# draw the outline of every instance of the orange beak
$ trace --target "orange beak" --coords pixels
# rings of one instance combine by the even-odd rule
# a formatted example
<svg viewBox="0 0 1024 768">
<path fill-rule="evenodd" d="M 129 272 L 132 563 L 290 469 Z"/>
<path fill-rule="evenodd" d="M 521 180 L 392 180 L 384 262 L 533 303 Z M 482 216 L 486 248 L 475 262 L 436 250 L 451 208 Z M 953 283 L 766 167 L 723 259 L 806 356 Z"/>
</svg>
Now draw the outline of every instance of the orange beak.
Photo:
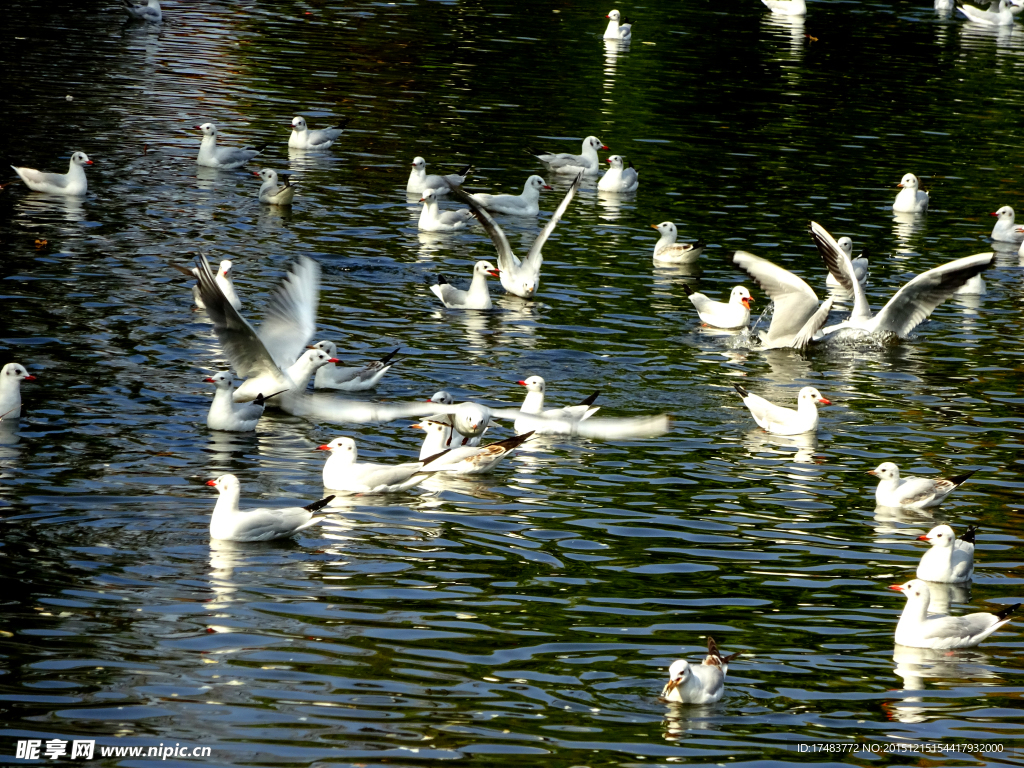
<svg viewBox="0 0 1024 768">
<path fill-rule="evenodd" d="M 822 405 L 830 405 L 833 403 L 827 399 L 823 397 L 819 399 L 819 403 Z"/>
<path fill-rule="evenodd" d="M 330 451 L 331 449 L 328 445 L 324 444 L 325 445 L 321 445 L 314 449 L 314 450 L 319 451 L 323 450 Z"/>
<path fill-rule="evenodd" d="M 897 591 L 902 591 L 903 589 L 903 585 L 892 585 L 888 587 L 890 588 L 889 589 Z"/>
<path fill-rule="evenodd" d="M 412 427 L 410 428 L 419 429 L 423 429 L 423 427 L 419 424 L 414 424 L 410 426 Z"/>
<path fill-rule="evenodd" d="M 741 300 L 741 302 L 748 310 L 750 309 L 752 302 L 753 304 L 752 299 L 748 298 L 745 298 Z"/>
<path fill-rule="evenodd" d="M 523 386 L 527 386 L 526 382 L 522 380 L 518 380 L 520 381 L 515 382 L 519 385 Z"/>
<path fill-rule="evenodd" d="M 922 535 L 918 537 L 917 536 L 917 540 L 927 541 L 931 541 L 927 535 Z"/>
<path fill-rule="evenodd" d="M 216 486 L 216 481 L 214 480 L 208 480 L 206 483 L 207 486 Z"/>
<path fill-rule="evenodd" d="M 873 469 L 868 471 L 867 474 L 875 476 L 877 476 L 877 471 Z"/>
</svg>

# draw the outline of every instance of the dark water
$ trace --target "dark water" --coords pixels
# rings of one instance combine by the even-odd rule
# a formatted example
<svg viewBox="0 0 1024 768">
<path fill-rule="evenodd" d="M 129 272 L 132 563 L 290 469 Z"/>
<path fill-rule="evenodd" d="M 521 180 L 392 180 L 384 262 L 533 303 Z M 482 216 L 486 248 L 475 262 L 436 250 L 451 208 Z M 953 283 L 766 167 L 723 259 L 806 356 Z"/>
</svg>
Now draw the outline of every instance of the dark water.
<svg viewBox="0 0 1024 768">
<path fill-rule="evenodd" d="M 954 611 L 995 609 L 1021 599 L 1021 270 L 1015 248 L 1001 252 L 984 297 L 951 299 L 906 343 L 889 347 L 763 353 L 698 328 L 683 282 L 720 296 L 746 278 L 728 263 L 727 250 L 741 247 L 794 268 L 823 293 L 824 274 L 805 229 L 811 218 L 873 252 L 869 293 L 877 307 L 915 272 L 989 248 L 990 210 L 1020 200 L 1023 33 L 976 30 L 937 16 L 926 4 L 812 3 L 805 26 L 771 19 L 756 6 L 664 2 L 622 9 L 637 21 L 630 49 L 606 51 L 600 36 L 608 6 L 589 3 L 169 3 L 161 28 L 125 24 L 116 5 L 7 2 L 0 80 L 7 98 L 2 155 L 15 163 L 61 171 L 75 149 L 91 155 L 90 195 L 80 203 L 40 198 L 17 184 L 0 193 L 3 290 L 2 361 L 18 360 L 40 379 L 25 388 L 26 415 L 1 444 L 0 754 L 13 757 L 16 738 L 96 738 L 101 745 L 210 745 L 213 764 L 412 765 L 438 760 L 547 766 L 834 762 L 881 764 L 1022 764 L 1022 642 L 1014 624 L 968 653 L 894 656 L 892 631 L 903 600 L 885 586 L 909 578 L 923 546 L 913 540 L 938 522 L 981 526 L 974 590 L 954 596 Z M 421 398 L 441 387 L 492 403 L 517 403 L 516 379 L 541 373 L 556 404 L 600 390 L 605 414 L 674 413 L 673 433 L 657 440 L 616 443 L 548 440 L 520 453 L 491 477 L 432 483 L 421 494 L 357 500 L 333 522 L 287 543 L 244 546 L 209 541 L 210 476 L 237 473 L 249 502 L 318 498 L 322 460 L 311 448 L 341 433 L 356 436 L 365 455 L 392 462 L 417 455 L 419 436 L 404 423 L 339 428 L 274 414 L 252 435 L 215 435 L 205 428 L 209 373 L 225 365 L 208 325 L 167 263 L 200 248 L 233 262 L 252 317 L 294 254 L 309 254 L 325 267 L 319 337 L 337 340 L 346 360 L 364 361 L 400 345 L 406 357 L 376 393 L 385 400 Z M 482 232 L 419 235 L 404 188 L 409 160 L 422 153 L 435 171 L 476 163 L 475 188 L 515 192 L 537 167 L 526 147 L 574 151 L 591 132 L 641 169 L 637 195 L 607 198 L 588 181 L 549 244 L 537 302 L 498 295 L 494 314 L 442 312 L 426 287 L 440 271 L 461 279 L 494 250 Z M 292 212 L 260 207 L 251 171 L 197 171 L 198 123 L 215 120 L 227 145 L 269 145 L 262 161 L 301 184 Z M 869 469 L 887 459 L 914 473 L 979 471 L 944 507 L 927 514 L 875 510 Z M 832 400 L 816 440 L 775 439 L 756 429 L 731 388 L 734 381 L 783 401 L 811 383 Z M 726 698 L 713 707 L 667 707 L 657 697 L 673 658 L 698 658 L 707 634 L 741 657 L 730 668 Z M 710 244 L 695 273 L 652 268 L 652 224 L 667 219 Z M 350 116 L 350 128 L 329 154 L 288 156 L 288 124 L 300 112 L 316 127 Z M 798 744 L 999 745 L 1003 753 L 800 753 Z M 917 221 L 893 220 L 894 183 L 911 170 L 932 190 L 932 212 Z M 530 243 L 536 225 L 507 220 L 514 246 Z M 109 759 L 108 764 L 151 765 L 156 759 Z"/>
</svg>

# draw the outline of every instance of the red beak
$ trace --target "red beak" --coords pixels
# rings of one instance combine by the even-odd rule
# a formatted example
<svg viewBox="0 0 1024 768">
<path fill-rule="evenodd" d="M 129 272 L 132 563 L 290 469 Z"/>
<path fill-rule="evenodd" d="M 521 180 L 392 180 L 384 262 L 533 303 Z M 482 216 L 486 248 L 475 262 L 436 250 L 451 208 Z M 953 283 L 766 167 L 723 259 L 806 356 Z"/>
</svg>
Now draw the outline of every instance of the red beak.
<svg viewBox="0 0 1024 768">
<path fill-rule="evenodd" d="M 203 380 L 203 381 L 207 383 L 216 383 L 214 379 L 209 377 L 208 377 Z"/>
<path fill-rule="evenodd" d="M 194 129 L 198 130 L 202 130 L 201 126 L 197 126 L 199 125 L 195 126 L 194 125 Z"/>
<path fill-rule="evenodd" d="M 889 589 L 897 591 L 902 591 L 903 587 L 902 585 L 892 585 L 888 587 L 890 588 Z"/>
<path fill-rule="evenodd" d="M 993 212 L 989 214 L 991 215 L 989 216 L 997 217 L 999 214 L 995 212 Z"/>
<path fill-rule="evenodd" d="M 527 386 L 526 382 L 522 380 L 518 380 L 520 381 L 515 382 L 519 385 L 523 386 Z"/>
<path fill-rule="evenodd" d="M 425 202 L 425 198 L 421 197 L 419 201 L 420 202 Z"/>
<path fill-rule="evenodd" d="M 328 451 L 332 450 L 328 445 L 324 444 L 325 445 L 321 445 L 314 449 L 315 450 L 319 451 L 324 450 Z"/>
<path fill-rule="evenodd" d="M 258 172 L 253 172 L 253 175 L 257 177 L 260 177 L 260 173 Z"/>
<path fill-rule="evenodd" d="M 746 298 L 745 298 L 741 300 L 741 303 L 749 310 L 752 303 L 752 299 Z"/>
<path fill-rule="evenodd" d="M 214 480 L 208 480 L 206 483 L 207 486 L 216 486 L 216 481 Z"/>
<path fill-rule="evenodd" d="M 488 270 L 488 274 L 496 277 L 500 276 L 500 270 L 494 269 L 496 270 Z"/>
<path fill-rule="evenodd" d="M 93 163 L 93 161 L 91 160 L 89 160 L 85 163 L 88 165 L 92 165 Z"/>
<path fill-rule="evenodd" d="M 342 362 L 339 359 L 331 357 L 327 362 L 330 363 L 338 363 Z"/>
<path fill-rule="evenodd" d="M 918 537 L 917 536 L 917 540 L 927 541 L 931 541 L 930 540 L 927 535 L 922 535 Z"/>
<path fill-rule="evenodd" d="M 22 380 L 25 381 L 33 382 L 37 380 L 37 377 L 33 375 L 28 375 Z"/>
<path fill-rule="evenodd" d="M 550 186 L 545 184 L 542 188 L 542 189 L 546 190 L 550 190 L 554 189 Z"/>
<path fill-rule="evenodd" d="M 819 403 L 823 405 L 829 405 L 833 404 L 827 399 L 823 397 L 819 399 Z"/>
<path fill-rule="evenodd" d="M 605 150 L 609 150 L 610 148 L 606 145 L 602 145 L 601 149 Z"/>
</svg>

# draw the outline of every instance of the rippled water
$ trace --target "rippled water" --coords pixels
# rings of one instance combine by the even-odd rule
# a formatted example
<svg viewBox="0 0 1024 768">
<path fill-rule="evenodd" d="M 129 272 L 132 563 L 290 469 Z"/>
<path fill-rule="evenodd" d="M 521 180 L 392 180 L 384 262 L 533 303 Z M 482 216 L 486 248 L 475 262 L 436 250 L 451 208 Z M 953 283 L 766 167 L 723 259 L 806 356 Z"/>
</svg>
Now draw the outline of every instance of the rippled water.
<svg viewBox="0 0 1024 768">
<path fill-rule="evenodd" d="M 15 738 L 95 738 L 104 745 L 211 745 L 214 764 L 418 764 L 435 759 L 567 766 L 797 762 L 920 763 L 938 755 L 799 753 L 800 743 L 999 744 L 1008 751 L 950 755 L 958 764 L 1021 763 L 1022 641 L 1013 624 L 975 650 L 943 656 L 894 651 L 892 631 L 904 600 L 884 587 L 910 577 L 922 547 L 913 539 L 939 521 L 981 526 L 974 589 L 949 595 L 955 611 L 995 609 L 1021 599 L 1021 272 L 1016 249 L 1001 251 L 985 297 L 951 299 L 906 344 L 763 354 L 731 336 L 700 330 L 682 283 L 721 295 L 746 279 L 726 258 L 741 247 L 796 269 L 823 293 L 824 272 L 805 229 L 811 218 L 873 252 L 869 295 L 878 306 L 913 273 L 989 247 L 990 210 L 1019 200 L 1022 33 L 976 30 L 938 16 L 924 4 L 812 3 L 806 25 L 770 19 L 757 7 L 659 3 L 623 10 L 637 21 L 630 49 L 605 50 L 602 5 L 504 3 L 167 3 L 162 27 L 126 25 L 114 3 L 34 4 L 10 2 L 0 78 L 9 100 L 4 155 L 17 163 L 61 171 L 74 149 L 91 155 L 90 195 L 80 203 L 42 199 L 17 184 L 0 193 L 4 361 L 20 360 L 40 381 L 25 387 L 26 417 L 4 431 L 0 452 L 3 588 L 0 640 L 1 755 L 13 755 Z M 333 521 L 290 542 L 243 546 L 209 541 L 210 476 L 237 473 L 249 502 L 318 498 L 322 460 L 310 449 L 338 434 L 356 435 L 366 456 L 395 462 L 418 454 L 418 435 L 404 423 L 339 428 L 272 414 L 253 436 L 213 434 L 205 426 L 208 372 L 225 366 L 208 324 L 166 261 L 186 262 L 197 248 L 233 262 L 252 317 L 295 253 L 309 254 L 325 267 L 320 328 L 357 362 L 401 346 L 406 357 L 376 392 L 384 400 L 421 399 L 444 385 L 462 398 L 518 403 L 517 378 L 541 373 L 557 404 L 600 390 L 605 414 L 673 413 L 676 425 L 666 438 L 627 443 L 545 440 L 518 454 L 491 477 L 433 482 L 417 494 L 356 500 Z M 459 279 L 494 250 L 480 229 L 448 236 L 417 233 L 418 205 L 403 192 L 409 160 L 422 153 L 435 171 L 476 164 L 475 189 L 516 190 L 537 166 L 523 150 L 535 146 L 572 152 L 590 132 L 635 163 L 642 177 L 636 196 L 606 197 L 588 181 L 549 243 L 537 302 L 498 295 L 493 314 L 443 312 L 426 288 L 439 271 Z M 268 145 L 263 161 L 301 184 L 292 212 L 259 206 L 252 172 L 196 170 L 197 123 L 216 120 L 226 145 Z M 927 515 L 874 508 L 869 469 L 888 459 L 915 473 L 979 470 L 947 504 Z M 773 438 L 756 429 L 731 387 L 734 382 L 783 401 L 810 382 L 830 398 L 817 439 Z M 722 703 L 708 707 L 666 706 L 657 698 L 672 659 L 698 657 L 709 633 L 736 659 Z M 710 245 L 695 273 L 652 268 L 653 223 L 669 218 Z M 349 116 L 350 128 L 329 154 L 288 156 L 288 123 L 299 112 L 316 128 Z M 894 183 L 911 170 L 932 190 L 933 210 L 919 221 L 893 220 Z M 531 242 L 536 224 L 505 219 L 516 247 Z"/>
</svg>

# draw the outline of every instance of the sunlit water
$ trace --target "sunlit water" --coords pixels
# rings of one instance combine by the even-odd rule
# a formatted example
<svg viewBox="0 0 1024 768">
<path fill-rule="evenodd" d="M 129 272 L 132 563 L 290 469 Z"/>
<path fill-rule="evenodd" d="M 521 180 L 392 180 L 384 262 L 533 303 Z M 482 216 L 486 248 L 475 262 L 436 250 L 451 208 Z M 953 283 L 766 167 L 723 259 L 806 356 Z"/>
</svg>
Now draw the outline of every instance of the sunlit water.
<svg viewBox="0 0 1024 768">
<path fill-rule="evenodd" d="M 766 299 L 726 258 L 739 247 L 795 268 L 824 295 L 824 272 L 805 229 L 812 218 L 871 252 L 870 298 L 877 308 L 915 272 L 989 248 L 990 211 L 1019 199 L 1022 31 L 971 29 L 923 4 L 812 3 L 806 22 L 772 19 L 756 7 L 662 3 L 624 10 L 637 23 L 630 48 L 607 47 L 600 38 L 607 7 L 510 3 L 166 4 L 163 26 L 126 25 L 116 6 L 9 3 L 0 79 L 8 98 L 4 156 L 19 164 L 62 171 L 74 149 L 92 156 L 89 197 L 79 203 L 45 199 L 16 184 L 0 193 L 4 286 L 3 359 L 24 362 L 40 381 L 25 387 L 26 416 L 0 439 L 3 598 L 1 643 L 4 756 L 19 738 L 98 738 L 102 744 L 208 744 L 217 764 L 416 764 L 439 759 L 543 765 L 793 762 L 921 763 L 922 755 L 798 753 L 800 743 L 1021 744 L 1022 647 L 1014 624 L 971 652 L 932 655 L 892 646 L 901 597 L 885 587 L 910 578 L 923 545 L 913 540 L 938 522 L 981 526 L 975 585 L 947 595 L 954 611 L 996 609 L 1021 599 L 1021 271 L 1015 247 L 1001 250 L 985 296 L 949 300 L 905 344 L 763 354 L 735 335 L 700 330 L 683 282 L 722 297 L 739 282 L 753 287 L 758 315 Z M 338 434 L 355 435 L 366 457 L 395 462 L 417 455 L 420 435 L 406 423 L 342 427 L 271 414 L 252 436 L 207 431 L 208 373 L 226 366 L 209 326 L 169 261 L 186 263 L 197 249 L 235 262 L 238 288 L 253 319 L 293 254 L 309 254 L 325 268 L 319 326 L 353 364 L 401 346 L 404 358 L 375 394 L 385 400 L 422 399 L 440 387 L 494 404 L 519 402 L 518 378 L 542 374 L 557 405 L 601 389 L 602 416 L 672 412 L 671 435 L 628 443 L 539 440 L 485 479 L 432 481 L 416 494 L 355 500 L 331 522 L 290 542 L 242 546 L 209 541 L 210 476 L 237 473 L 249 503 L 318 499 L 322 456 L 311 449 Z M 588 180 L 547 246 L 539 299 L 524 303 L 493 286 L 494 313 L 444 312 L 427 288 L 439 272 L 466 281 L 476 258 L 495 258 L 485 233 L 419 234 L 404 186 L 411 157 L 423 154 L 435 172 L 476 164 L 471 188 L 515 192 L 537 167 L 527 147 L 574 151 L 591 132 L 640 168 L 638 194 L 606 197 Z M 888 459 L 914 474 L 979 470 L 943 507 L 928 514 L 875 509 L 870 469 Z M 724 700 L 711 707 L 667 706 L 657 698 L 673 658 L 699 659 L 709 633 L 735 660 Z M 732 388 L 734 383 L 783 402 L 811 383 L 832 400 L 816 438 L 775 438 L 756 429 Z M 197 123 L 215 120 L 226 145 L 267 145 L 262 162 L 236 172 L 196 169 Z M 667 219 L 709 244 L 696 271 L 654 269 L 652 224 Z M 301 112 L 315 129 L 349 116 L 350 128 L 328 154 L 288 154 L 289 121 Z M 273 167 L 301 185 L 291 212 L 258 205 L 253 169 Z M 927 217 L 893 219 L 894 184 L 909 170 L 922 177 L 934 200 Z M 501 217 L 516 248 L 528 247 L 537 223 Z M 1009 752 L 955 755 L 966 765 L 1022 761 Z M 541 223 L 561 198 L 568 180 L 552 178 Z"/>
</svg>

